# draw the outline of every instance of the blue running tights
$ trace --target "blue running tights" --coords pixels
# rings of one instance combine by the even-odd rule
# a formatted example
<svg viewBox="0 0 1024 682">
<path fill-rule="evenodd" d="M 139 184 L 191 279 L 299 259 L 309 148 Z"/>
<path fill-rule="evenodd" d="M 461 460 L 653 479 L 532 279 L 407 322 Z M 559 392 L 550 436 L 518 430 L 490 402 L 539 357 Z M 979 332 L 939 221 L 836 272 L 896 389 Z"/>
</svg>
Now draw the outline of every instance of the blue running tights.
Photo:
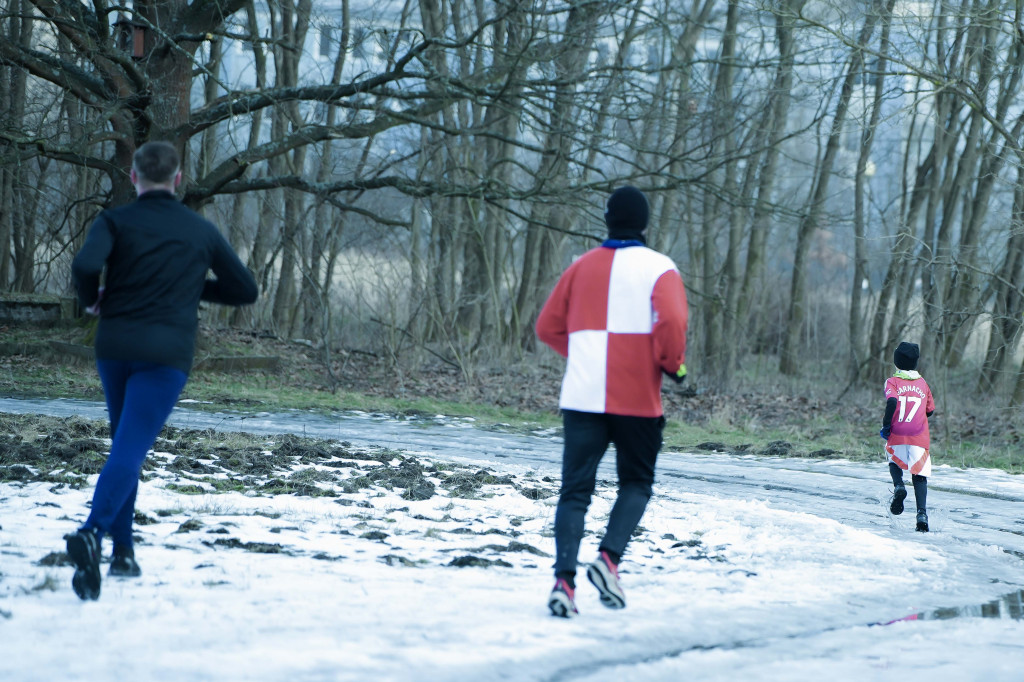
<svg viewBox="0 0 1024 682">
<path fill-rule="evenodd" d="M 109 533 L 115 545 L 131 547 L 135 502 L 141 469 L 148 452 L 165 424 L 187 380 L 187 375 L 179 369 L 156 363 L 96 360 L 108 407 L 112 440 L 110 454 L 97 483 L 89 516 L 83 528 L 95 529 L 101 537 Z"/>
</svg>

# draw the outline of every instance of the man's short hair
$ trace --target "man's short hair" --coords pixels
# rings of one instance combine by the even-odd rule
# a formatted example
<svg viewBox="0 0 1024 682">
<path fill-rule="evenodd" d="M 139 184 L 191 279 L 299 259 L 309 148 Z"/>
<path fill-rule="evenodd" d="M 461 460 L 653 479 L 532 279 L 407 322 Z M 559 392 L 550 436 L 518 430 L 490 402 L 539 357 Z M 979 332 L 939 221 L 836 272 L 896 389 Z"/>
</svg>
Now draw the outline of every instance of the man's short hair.
<svg viewBox="0 0 1024 682">
<path fill-rule="evenodd" d="M 139 179 L 148 184 L 170 184 L 180 168 L 180 158 L 176 149 L 171 143 L 163 141 L 153 141 L 144 144 L 138 148 L 133 157 L 133 167 Z"/>
</svg>

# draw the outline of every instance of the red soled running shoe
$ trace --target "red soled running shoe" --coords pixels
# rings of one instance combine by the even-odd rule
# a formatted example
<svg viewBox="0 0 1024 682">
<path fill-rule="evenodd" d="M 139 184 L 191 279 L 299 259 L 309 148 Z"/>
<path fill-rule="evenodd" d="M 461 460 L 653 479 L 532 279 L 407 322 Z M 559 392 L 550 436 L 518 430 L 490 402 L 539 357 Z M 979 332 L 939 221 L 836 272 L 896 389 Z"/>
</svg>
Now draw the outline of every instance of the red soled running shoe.
<svg viewBox="0 0 1024 682">
<path fill-rule="evenodd" d="M 575 617 L 579 613 L 574 602 L 574 590 L 564 578 L 558 578 L 548 600 L 548 606 L 552 614 L 557 617 L 568 618 Z"/>
<path fill-rule="evenodd" d="M 599 591 L 601 603 L 608 608 L 620 609 L 625 607 L 625 597 L 618 578 L 617 565 L 613 562 L 605 551 L 601 551 L 597 559 L 587 568 L 587 577 Z"/>
</svg>

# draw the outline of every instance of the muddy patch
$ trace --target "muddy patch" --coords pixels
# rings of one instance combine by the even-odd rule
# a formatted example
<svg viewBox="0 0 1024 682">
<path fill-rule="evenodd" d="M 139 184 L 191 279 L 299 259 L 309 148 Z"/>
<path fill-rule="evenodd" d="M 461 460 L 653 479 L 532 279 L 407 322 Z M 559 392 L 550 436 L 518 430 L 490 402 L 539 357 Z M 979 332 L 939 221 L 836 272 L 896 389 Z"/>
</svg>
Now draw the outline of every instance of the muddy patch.
<svg viewBox="0 0 1024 682">
<path fill-rule="evenodd" d="M 501 473 L 488 468 L 433 461 L 386 448 L 357 447 L 343 441 L 303 438 L 292 435 L 270 436 L 168 427 L 162 431 L 146 461 L 140 478 L 180 497 L 180 503 L 134 514 L 137 528 L 156 527 L 136 535 L 139 542 L 156 532 L 168 548 L 181 549 L 193 543 L 213 550 L 312 557 L 324 561 L 340 561 L 343 557 L 308 543 L 300 526 L 273 523 L 247 538 L 239 535 L 245 516 L 265 516 L 273 521 L 279 514 L 272 510 L 243 511 L 235 501 L 220 503 L 217 496 L 232 494 L 253 497 L 330 498 L 340 506 L 331 533 L 350 537 L 356 552 L 374 552 L 373 547 L 386 547 L 379 561 L 389 566 L 409 568 L 427 565 L 486 568 L 528 565 L 533 558 L 551 556 L 533 544 L 516 539 L 531 525 L 530 533 L 542 532 L 532 516 L 506 518 L 492 508 L 497 498 L 516 494 L 539 502 L 557 495 L 558 483 L 551 478 Z M 46 482 L 52 492 L 61 487 L 81 488 L 105 465 L 110 445 L 106 424 L 89 420 L 28 415 L 0 415 L 0 480 L 17 487 Z M 400 545 L 425 538 L 441 544 L 426 555 L 406 553 Z M 38 561 L 41 566 L 68 566 L 64 552 L 51 552 Z M 544 517 L 550 516 L 550 502 L 542 503 Z M 266 531 L 281 542 L 263 542 Z M 501 540 L 481 543 L 482 536 Z"/>
<path fill-rule="evenodd" d="M 477 549 L 477 551 L 489 551 L 499 553 L 506 553 L 525 552 L 536 556 L 547 557 L 552 556 L 526 543 L 513 541 L 506 545 L 498 545 L 496 544 L 486 545 Z"/>
<path fill-rule="evenodd" d="M 786 441 L 779 440 L 770 442 L 759 454 L 772 457 L 785 457 L 790 455 L 793 449 L 793 445 Z"/>
<path fill-rule="evenodd" d="M 183 495 L 208 495 L 229 492 L 262 495 L 293 495 L 303 497 L 337 497 L 345 495 L 369 495 L 376 491 L 398 492 L 407 501 L 425 501 L 439 494 L 455 498 L 474 499 L 486 494 L 492 486 L 509 486 L 530 499 L 542 500 L 557 493 L 552 486 L 519 483 L 515 476 L 450 464 L 436 465 L 389 449 L 356 448 L 347 442 L 304 438 L 289 434 L 269 437 L 240 433 L 225 434 L 212 431 L 166 427 L 160 434 L 144 467 L 143 479 L 159 471 L 174 475 L 165 487 Z M 0 480 L 22 483 L 45 482 L 78 488 L 84 486 L 86 477 L 101 471 L 109 451 L 109 430 L 104 422 L 72 418 L 1 414 L 0 419 Z M 343 504 L 360 504 L 356 501 L 338 500 Z"/>
<path fill-rule="evenodd" d="M 467 567 L 487 568 L 495 566 L 511 568 L 512 564 L 501 559 L 494 560 L 478 557 L 474 555 L 466 555 L 453 559 L 447 566 L 462 568 Z"/>
<path fill-rule="evenodd" d="M 223 538 L 212 541 L 203 541 L 203 545 L 216 548 L 241 549 L 250 552 L 262 554 L 290 554 L 281 544 L 275 543 L 253 542 L 244 542 L 235 538 Z"/>
<path fill-rule="evenodd" d="M 50 552 L 36 562 L 37 565 L 47 567 L 73 566 L 74 564 L 67 555 L 66 552 Z"/>
<path fill-rule="evenodd" d="M 32 482 L 39 481 L 78 488 L 84 485 L 84 477 L 99 472 L 106 460 L 108 427 L 104 424 L 74 417 L 65 418 L 0 414 L 0 481 Z"/>
<path fill-rule="evenodd" d="M 388 554 L 380 557 L 380 561 L 390 566 L 397 566 L 416 567 L 418 564 L 414 561 L 400 555 Z"/>
</svg>

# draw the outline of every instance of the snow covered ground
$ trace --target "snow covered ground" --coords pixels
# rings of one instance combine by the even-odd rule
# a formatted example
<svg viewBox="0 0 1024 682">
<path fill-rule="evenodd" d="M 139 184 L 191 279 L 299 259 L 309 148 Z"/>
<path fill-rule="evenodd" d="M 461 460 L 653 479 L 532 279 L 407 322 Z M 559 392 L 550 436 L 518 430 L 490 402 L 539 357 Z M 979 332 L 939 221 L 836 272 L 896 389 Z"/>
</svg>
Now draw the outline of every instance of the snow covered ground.
<svg viewBox="0 0 1024 682">
<path fill-rule="evenodd" d="M 663 453 L 655 495 L 621 570 L 629 606 L 620 612 L 604 609 L 581 571 L 575 620 L 554 619 L 544 606 L 551 583 L 552 525 L 557 484 L 557 439 L 535 438 L 537 456 L 496 460 L 446 445 L 465 431 L 437 428 L 429 450 L 395 452 L 363 449 L 378 459 L 349 461 L 352 476 L 411 457 L 439 487 L 429 500 L 402 499 L 403 489 L 372 485 L 352 492 L 326 474 L 342 471 L 339 459 L 293 465 L 333 496 L 313 497 L 226 489 L 212 485 L 222 474 L 185 476 L 159 447 L 152 459 L 158 466 L 140 487 L 137 557 L 144 573 L 139 579 L 105 579 L 99 602 L 80 602 L 70 590 L 71 567 L 52 564 L 63 549 L 62 535 L 84 520 L 95 477 L 81 490 L 38 482 L 0 482 L 0 680 L 720 680 L 1024 680 L 1024 480 L 999 472 L 936 467 L 929 499 L 933 533 L 914 533 L 912 514 L 890 517 L 885 464 L 677 453 Z M 613 470 L 604 466 L 580 559 L 589 562 L 614 497 Z M 440 479 L 488 467 L 486 482 L 460 496 Z"/>
</svg>

